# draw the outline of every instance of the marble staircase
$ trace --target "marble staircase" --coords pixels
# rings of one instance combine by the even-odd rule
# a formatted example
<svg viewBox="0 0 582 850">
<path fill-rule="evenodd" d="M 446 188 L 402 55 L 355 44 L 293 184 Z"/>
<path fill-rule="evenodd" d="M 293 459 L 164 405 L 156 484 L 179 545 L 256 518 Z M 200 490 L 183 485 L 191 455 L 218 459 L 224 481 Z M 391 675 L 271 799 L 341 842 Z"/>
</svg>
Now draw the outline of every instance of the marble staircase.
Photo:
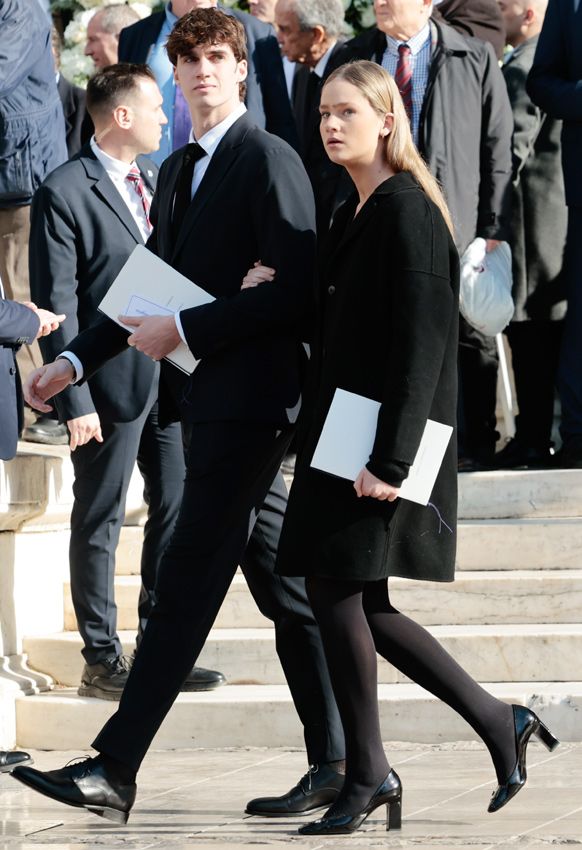
<svg viewBox="0 0 582 850">
<path fill-rule="evenodd" d="M 404 611 L 427 626 L 476 678 L 505 700 L 533 705 L 563 739 L 582 741 L 582 471 L 568 470 L 552 472 L 499 472 L 460 475 L 458 570 L 455 584 L 437 584 L 392 580 L 392 598 Z M 115 704 L 76 696 L 82 663 L 66 572 L 68 536 L 65 522 L 70 504 L 70 466 L 64 450 L 54 458 L 26 460 L 37 467 L 27 487 L 7 484 L 23 475 L 0 477 L 0 554 L 12 559 L 13 589 L 12 619 L 17 623 L 12 643 L 14 666 L 31 672 L 27 688 L 21 680 L 14 701 L 13 737 L 20 746 L 66 749 L 86 748 L 95 732 L 115 709 Z M 276 657 L 272 627 L 257 611 L 242 575 L 238 573 L 198 663 L 225 672 L 231 684 L 213 693 L 181 694 L 154 743 L 163 748 L 190 746 L 301 745 L 301 731 Z M 474 732 L 454 714 L 382 661 L 379 666 L 381 716 L 386 740 L 435 741 L 471 739 Z M 131 492 L 127 522 L 118 551 L 116 589 L 119 625 L 126 650 L 132 651 L 135 631 L 141 528 L 140 488 L 137 479 Z M 10 736 L 11 722 L 0 725 L 0 744 Z M 44 491 L 34 499 L 32 480 L 44 482 Z M 10 464 L 26 464 L 21 457 Z"/>
</svg>

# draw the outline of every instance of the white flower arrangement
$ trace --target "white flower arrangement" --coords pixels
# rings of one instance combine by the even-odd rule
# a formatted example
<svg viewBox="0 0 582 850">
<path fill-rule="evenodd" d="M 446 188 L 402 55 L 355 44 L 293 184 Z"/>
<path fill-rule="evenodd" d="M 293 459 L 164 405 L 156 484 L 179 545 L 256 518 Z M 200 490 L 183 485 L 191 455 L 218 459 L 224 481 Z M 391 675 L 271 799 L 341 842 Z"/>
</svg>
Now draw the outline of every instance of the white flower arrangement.
<svg viewBox="0 0 582 850">
<path fill-rule="evenodd" d="M 61 73 L 68 79 L 78 85 L 85 87 L 88 79 L 94 71 L 94 66 L 92 58 L 84 55 L 87 33 L 87 26 L 91 18 L 99 8 L 109 5 L 114 5 L 121 0 L 55 0 L 50 6 L 54 9 L 74 9 L 74 15 L 64 31 L 64 45 L 61 55 Z M 142 18 L 149 16 L 158 0 L 139 0 L 139 2 L 129 2 L 129 6 Z"/>
</svg>

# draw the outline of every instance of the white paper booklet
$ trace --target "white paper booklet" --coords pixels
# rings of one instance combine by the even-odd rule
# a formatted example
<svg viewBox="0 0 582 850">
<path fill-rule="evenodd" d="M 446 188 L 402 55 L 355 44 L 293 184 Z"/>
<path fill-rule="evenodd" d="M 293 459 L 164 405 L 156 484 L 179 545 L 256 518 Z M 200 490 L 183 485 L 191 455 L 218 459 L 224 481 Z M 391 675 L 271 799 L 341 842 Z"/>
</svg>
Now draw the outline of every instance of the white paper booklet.
<svg viewBox="0 0 582 850">
<path fill-rule="evenodd" d="M 175 270 L 142 245 L 137 245 L 99 305 L 99 309 L 119 325 L 127 330 L 128 326 L 123 325 L 118 319 L 119 315 L 137 316 L 172 315 L 181 310 L 212 302 L 215 298 Z M 187 346 L 182 342 L 165 358 L 186 373 L 192 373 L 198 363 Z"/>
<path fill-rule="evenodd" d="M 337 388 L 311 463 L 314 468 L 354 481 L 369 459 L 374 444 L 380 403 L 362 396 Z M 401 487 L 399 497 L 424 505 L 428 504 L 453 428 L 429 419 L 425 428 L 417 454 L 408 475 Z"/>
</svg>

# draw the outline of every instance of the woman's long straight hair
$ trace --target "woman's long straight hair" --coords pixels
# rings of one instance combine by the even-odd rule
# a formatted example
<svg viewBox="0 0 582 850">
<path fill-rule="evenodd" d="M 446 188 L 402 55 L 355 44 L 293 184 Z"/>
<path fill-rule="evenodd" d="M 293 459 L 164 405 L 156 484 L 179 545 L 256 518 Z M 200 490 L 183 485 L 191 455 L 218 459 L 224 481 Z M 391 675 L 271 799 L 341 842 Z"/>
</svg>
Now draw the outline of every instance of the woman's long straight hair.
<svg viewBox="0 0 582 850">
<path fill-rule="evenodd" d="M 362 60 L 343 65 L 330 74 L 326 81 L 325 86 L 335 80 L 341 79 L 354 85 L 380 115 L 393 114 L 394 120 L 392 130 L 386 138 L 386 155 L 388 164 L 395 173 L 406 171 L 413 175 L 425 193 L 435 204 L 441 212 L 452 235 L 453 225 L 450 213 L 441 190 L 418 151 L 413 141 L 410 124 L 402 98 L 393 77 L 382 67 L 373 62 Z"/>
</svg>

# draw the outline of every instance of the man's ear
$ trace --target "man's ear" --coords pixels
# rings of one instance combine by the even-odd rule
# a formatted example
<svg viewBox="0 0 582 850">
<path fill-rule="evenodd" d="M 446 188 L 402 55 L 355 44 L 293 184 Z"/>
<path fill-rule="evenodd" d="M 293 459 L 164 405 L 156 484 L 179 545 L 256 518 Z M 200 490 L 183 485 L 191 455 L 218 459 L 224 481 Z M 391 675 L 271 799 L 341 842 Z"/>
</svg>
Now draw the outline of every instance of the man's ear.
<svg viewBox="0 0 582 850">
<path fill-rule="evenodd" d="M 238 82 L 242 82 L 246 80 L 248 76 L 248 64 L 247 60 L 242 59 L 237 64 L 237 68 L 240 74 Z"/>
<path fill-rule="evenodd" d="M 116 125 L 123 129 L 128 129 L 132 126 L 133 114 L 131 108 L 120 103 L 113 111 L 113 118 Z"/>
<path fill-rule="evenodd" d="M 318 45 L 325 41 L 326 37 L 326 31 L 321 25 L 317 25 L 312 28 L 313 36 L 313 44 Z"/>
</svg>

